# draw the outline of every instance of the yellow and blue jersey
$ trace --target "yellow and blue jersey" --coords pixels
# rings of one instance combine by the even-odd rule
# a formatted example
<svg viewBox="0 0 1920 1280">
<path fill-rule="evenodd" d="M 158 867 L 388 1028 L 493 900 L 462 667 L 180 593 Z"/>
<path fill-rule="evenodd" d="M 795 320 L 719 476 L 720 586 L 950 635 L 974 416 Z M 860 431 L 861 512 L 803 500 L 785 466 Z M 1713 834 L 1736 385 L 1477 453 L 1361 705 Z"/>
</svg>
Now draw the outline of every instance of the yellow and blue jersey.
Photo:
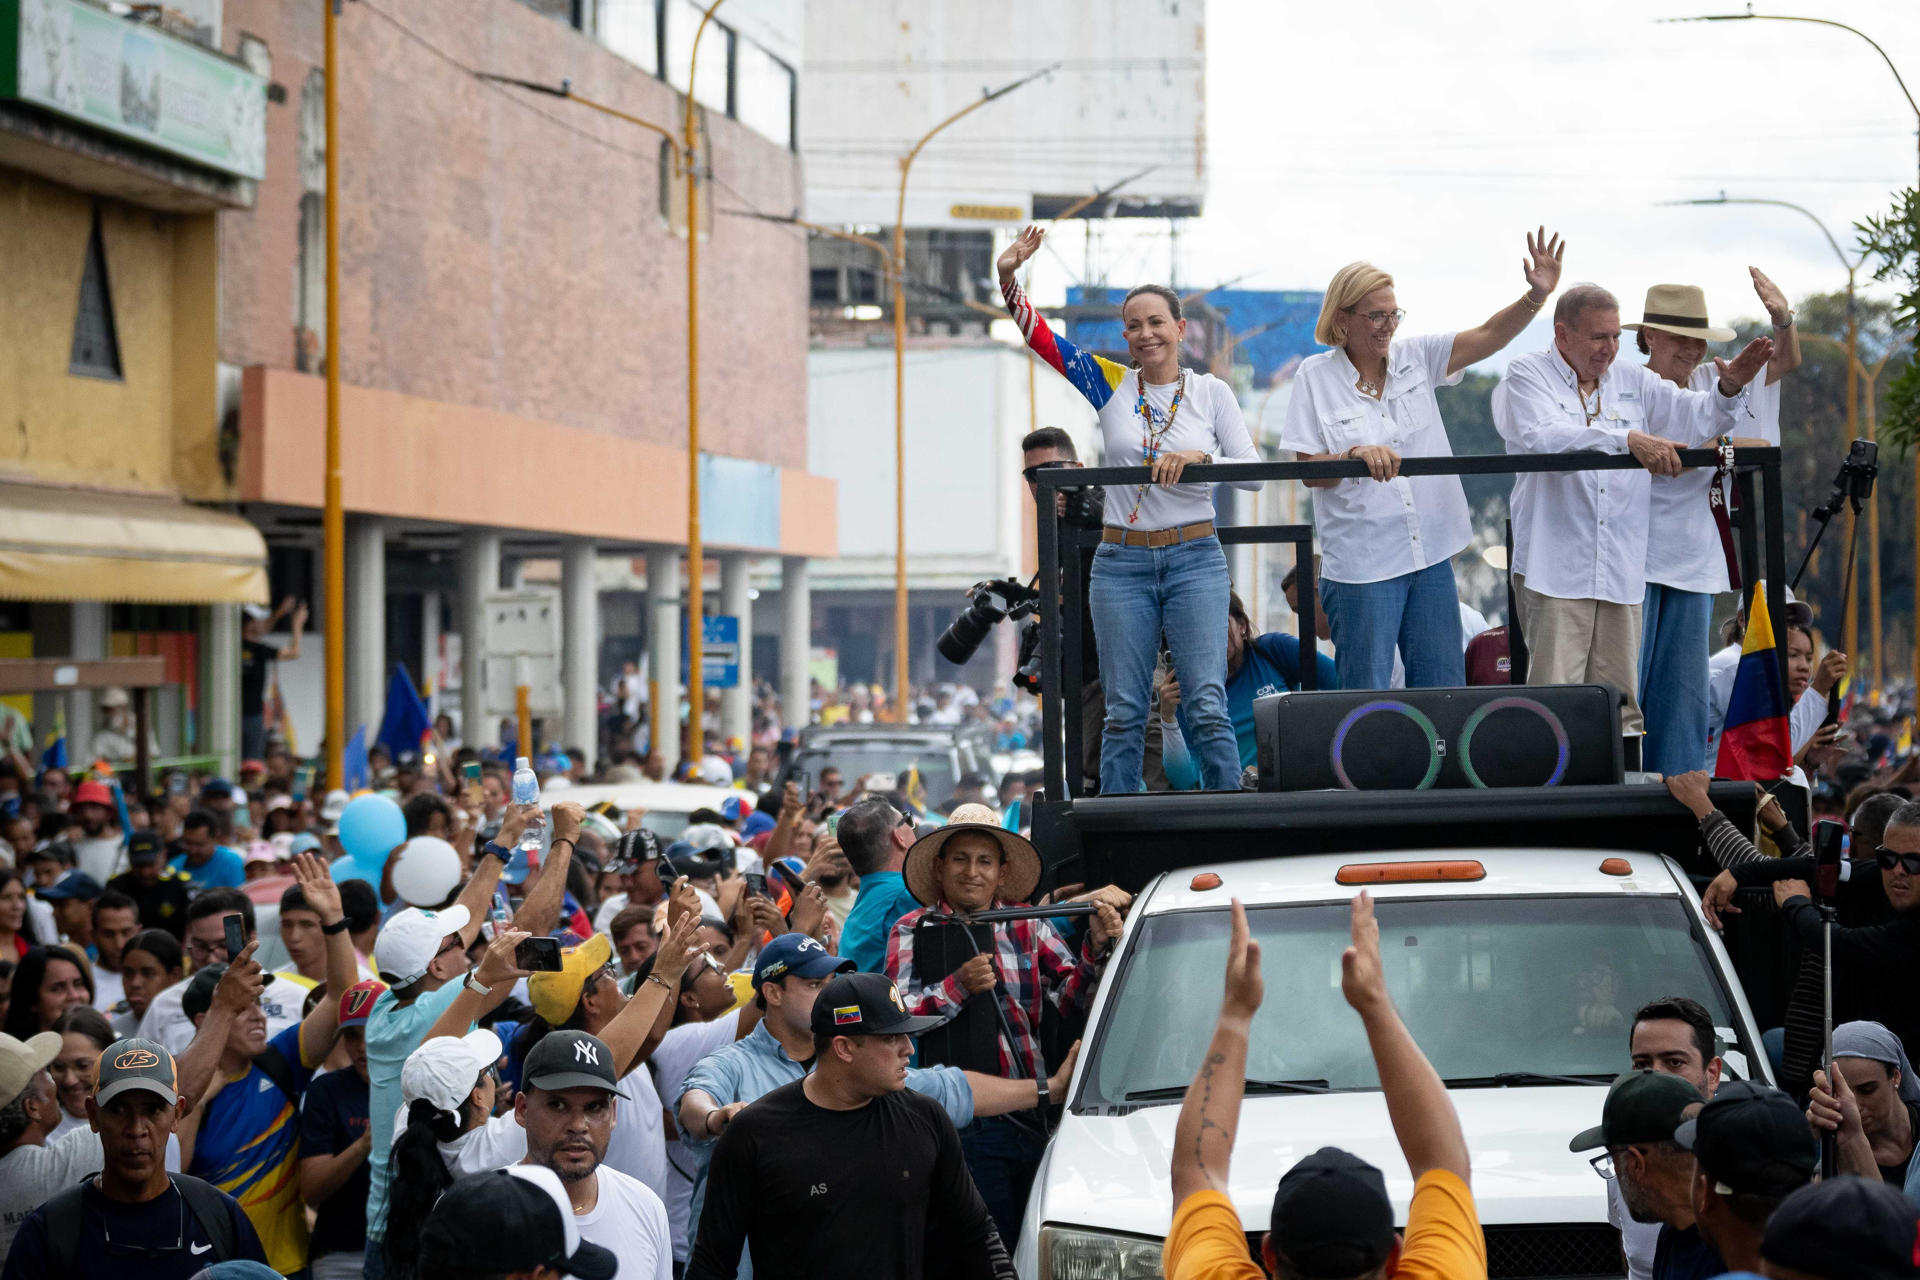
<svg viewBox="0 0 1920 1280">
<path fill-rule="evenodd" d="M 306 1267 L 308 1259 L 308 1226 L 298 1181 L 300 1101 L 319 1063 L 307 1063 L 301 1055 L 299 1022 L 273 1037 L 262 1057 L 275 1054 L 286 1067 L 284 1075 L 293 1087 L 293 1097 L 255 1061 L 246 1075 L 225 1085 L 205 1107 L 188 1172 L 207 1181 L 236 1198 L 260 1237 L 270 1266 L 285 1275 Z"/>
</svg>

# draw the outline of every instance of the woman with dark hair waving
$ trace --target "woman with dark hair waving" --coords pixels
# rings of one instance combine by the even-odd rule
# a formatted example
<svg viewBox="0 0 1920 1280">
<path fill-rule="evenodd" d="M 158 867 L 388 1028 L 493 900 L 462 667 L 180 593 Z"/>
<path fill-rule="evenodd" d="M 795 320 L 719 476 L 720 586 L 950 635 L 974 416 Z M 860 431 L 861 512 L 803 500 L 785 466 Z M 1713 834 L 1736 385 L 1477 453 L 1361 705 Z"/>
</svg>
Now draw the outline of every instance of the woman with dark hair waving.
<svg viewBox="0 0 1920 1280">
<path fill-rule="evenodd" d="M 1079 349 L 1046 325 L 1015 280 L 1013 273 L 1037 251 L 1045 232 L 1029 225 L 996 262 L 1004 300 L 1032 350 L 1078 389 L 1097 412 L 1106 465 L 1148 465 L 1152 483 L 1108 487 L 1103 542 L 1095 552 L 1089 594 L 1106 709 L 1100 764 L 1101 793 L 1141 792 L 1145 729 L 1155 663 L 1164 637 L 1187 700 L 1186 717 L 1206 790 L 1239 789 L 1239 756 L 1224 694 L 1229 575 L 1214 525 L 1209 485 L 1180 481 L 1186 466 L 1258 460 L 1233 391 L 1220 379 L 1179 365 L 1185 324 L 1178 295 L 1162 285 L 1138 285 L 1122 301 L 1121 318 L 1132 369 Z M 1245 481 L 1235 486 L 1257 491 L 1260 481 Z"/>
</svg>

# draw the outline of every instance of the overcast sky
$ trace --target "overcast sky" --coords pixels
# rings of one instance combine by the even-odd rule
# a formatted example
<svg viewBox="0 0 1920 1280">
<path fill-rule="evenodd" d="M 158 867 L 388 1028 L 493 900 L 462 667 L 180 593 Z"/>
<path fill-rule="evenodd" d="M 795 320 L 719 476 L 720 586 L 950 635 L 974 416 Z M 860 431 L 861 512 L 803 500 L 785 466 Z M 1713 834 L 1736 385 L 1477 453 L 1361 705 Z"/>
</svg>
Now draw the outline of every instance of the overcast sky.
<svg viewBox="0 0 1920 1280">
<path fill-rule="evenodd" d="M 1873 48 L 1845 31 L 1787 22 L 1656 24 L 1656 18 L 1741 11 L 1745 0 L 1614 0 L 1580 5 L 1536 0 L 1454 0 L 1446 4 L 1360 0 L 1323 4 L 1207 0 L 1209 187 L 1205 216 L 1188 224 L 1181 239 L 1180 283 L 1188 289 L 1248 274 L 1245 287 L 1319 289 L 1344 262 L 1363 257 L 1394 273 L 1409 333 L 1468 327 L 1518 295 L 1524 232 L 1543 222 L 1568 239 L 1563 285 L 1590 278 L 1614 290 L 1636 314 L 1648 284 L 1670 281 L 1703 285 L 1716 322 L 1760 313 L 1745 272 L 1751 262 L 1771 274 L 1791 296 L 1843 287 L 1845 271 L 1814 225 L 1793 211 L 1767 207 L 1661 208 L 1658 202 L 1726 195 L 1787 200 L 1810 209 L 1849 250 L 1853 221 L 1888 208 L 1892 187 L 1916 182 L 1915 115 Z M 1831 18 L 1858 27 L 1886 47 L 1920 94 L 1920 5 L 1910 0 L 1766 0 L 1761 11 Z M 1129 245 L 1124 231 L 1108 242 L 1109 283 L 1122 285 L 1168 276 L 1167 240 L 1162 223 Z M 1070 279 L 1065 264 L 1043 258 L 1035 284 L 1042 300 L 1055 301 Z M 1539 321 L 1507 354 L 1544 347 L 1548 331 Z M 1079 238 L 1068 232 L 1060 249 L 1077 270 Z"/>
</svg>

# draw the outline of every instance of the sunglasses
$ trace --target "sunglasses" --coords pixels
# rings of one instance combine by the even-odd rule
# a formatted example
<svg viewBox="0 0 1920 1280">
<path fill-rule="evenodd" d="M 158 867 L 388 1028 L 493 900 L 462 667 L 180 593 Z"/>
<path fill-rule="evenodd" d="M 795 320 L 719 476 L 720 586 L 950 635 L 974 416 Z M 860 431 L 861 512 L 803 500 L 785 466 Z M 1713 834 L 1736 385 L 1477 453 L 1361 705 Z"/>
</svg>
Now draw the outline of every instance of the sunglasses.
<svg viewBox="0 0 1920 1280">
<path fill-rule="evenodd" d="M 1881 871 L 1890 872 L 1897 866 L 1910 875 L 1920 875 L 1920 853 L 1906 853 L 1892 850 L 1882 845 L 1875 849 L 1875 859 Z"/>
<path fill-rule="evenodd" d="M 1029 484 L 1034 483 L 1039 472 L 1047 469 L 1070 468 L 1077 468 L 1080 463 L 1057 460 L 1024 467 L 1022 473 L 1024 478 Z"/>
</svg>

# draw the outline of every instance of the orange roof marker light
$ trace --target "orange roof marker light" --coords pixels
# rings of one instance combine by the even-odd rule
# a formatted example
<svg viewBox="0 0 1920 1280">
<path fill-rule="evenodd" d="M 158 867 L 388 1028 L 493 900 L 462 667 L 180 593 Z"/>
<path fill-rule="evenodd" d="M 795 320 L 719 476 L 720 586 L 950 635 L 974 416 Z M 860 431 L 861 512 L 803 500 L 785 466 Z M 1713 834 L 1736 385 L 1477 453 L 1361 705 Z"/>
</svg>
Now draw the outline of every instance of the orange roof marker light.
<svg viewBox="0 0 1920 1280">
<path fill-rule="evenodd" d="M 1622 877 L 1632 874 L 1632 865 L 1627 859 L 1618 857 L 1608 857 L 1598 866 L 1601 874 Z"/>
<path fill-rule="evenodd" d="M 1216 873 L 1210 872 L 1202 872 L 1194 875 L 1190 883 L 1190 890 L 1195 891 L 1205 891 L 1220 888 L 1223 879 Z"/>
<path fill-rule="evenodd" d="M 1412 861 L 1345 865 L 1336 873 L 1336 883 L 1352 886 L 1398 883 L 1421 883 L 1483 880 L 1487 874 L 1483 864 L 1476 860 L 1447 860 L 1443 861 Z"/>
</svg>

